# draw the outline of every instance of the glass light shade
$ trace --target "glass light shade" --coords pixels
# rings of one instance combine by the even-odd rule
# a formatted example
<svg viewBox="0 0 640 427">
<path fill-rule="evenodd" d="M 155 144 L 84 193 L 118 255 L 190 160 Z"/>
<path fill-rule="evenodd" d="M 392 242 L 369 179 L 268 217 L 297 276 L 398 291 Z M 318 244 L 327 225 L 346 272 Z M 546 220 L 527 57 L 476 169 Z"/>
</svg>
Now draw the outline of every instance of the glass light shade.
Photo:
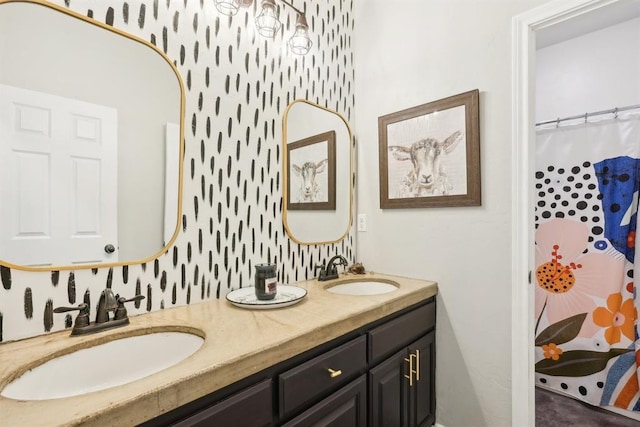
<svg viewBox="0 0 640 427">
<path fill-rule="evenodd" d="M 242 0 L 215 0 L 215 5 L 217 10 L 221 13 L 228 16 L 234 16 L 238 12 L 239 8 L 243 2 Z"/>
<path fill-rule="evenodd" d="M 262 3 L 262 10 L 255 20 L 258 31 L 263 37 L 274 38 L 280 29 L 282 24 L 279 20 L 279 12 L 273 0 L 264 0 Z"/>
<path fill-rule="evenodd" d="M 293 35 L 290 39 L 288 43 L 291 50 L 294 54 L 301 55 L 305 55 L 311 49 L 312 43 L 308 35 L 308 26 L 306 21 L 306 17 L 302 14 L 298 14 L 296 24 L 295 31 Z"/>
</svg>

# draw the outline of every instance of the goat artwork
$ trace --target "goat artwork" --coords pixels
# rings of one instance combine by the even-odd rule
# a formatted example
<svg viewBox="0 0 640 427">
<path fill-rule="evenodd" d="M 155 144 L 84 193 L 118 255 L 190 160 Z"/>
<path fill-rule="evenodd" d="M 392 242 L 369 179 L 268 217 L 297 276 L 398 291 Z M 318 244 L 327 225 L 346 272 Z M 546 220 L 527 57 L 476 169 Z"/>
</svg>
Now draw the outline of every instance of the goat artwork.
<svg viewBox="0 0 640 427">
<path fill-rule="evenodd" d="M 388 150 L 397 161 L 411 161 L 411 168 L 399 184 L 397 191 L 397 198 L 418 197 L 449 195 L 454 188 L 450 181 L 445 167 L 442 161 L 443 157 L 451 153 L 463 138 L 462 131 L 456 131 L 443 141 L 428 137 L 415 142 L 409 146 L 397 145 L 389 146 Z"/>
<path fill-rule="evenodd" d="M 325 171 L 328 163 L 328 159 L 325 159 L 318 162 L 308 161 L 299 166 L 295 164 L 292 164 L 292 169 L 295 175 L 300 178 L 300 186 L 298 190 L 296 203 L 307 203 L 322 202 L 326 200 L 320 186 L 316 180 L 317 175 Z"/>
</svg>

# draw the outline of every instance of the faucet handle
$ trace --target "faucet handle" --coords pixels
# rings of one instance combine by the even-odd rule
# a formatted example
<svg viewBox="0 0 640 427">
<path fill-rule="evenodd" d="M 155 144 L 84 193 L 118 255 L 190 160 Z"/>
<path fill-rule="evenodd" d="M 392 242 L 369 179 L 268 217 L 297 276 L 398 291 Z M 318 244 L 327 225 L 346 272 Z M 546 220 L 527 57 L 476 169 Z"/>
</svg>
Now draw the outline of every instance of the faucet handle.
<svg viewBox="0 0 640 427">
<path fill-rule="evenodd" d="M 128 317 L 127 310 L 124 304 L 128 302 L 138 302 L 146 297 L 143 295 L 137 295 L 129 299 L 122 297 L 117 297 L 117 304 L 118 306 L 115 312 L 114 320 L 119 320 L 124 319 Z"/>
<path fill-rule="evenodd" d="M 86 310 L 88 307 L 86 303 L 82 303 L 75 307 L 58 307 L 54 309 L 54 313 L 60 313 L 72 311 L 79 310 L 79 311 Z"/>
<path fill-rule="evenodd" d="M 119 297 L 119 295 L 117 299 L 118 305 L 120 308 L 124 303 L 129 302 L 136 302 L 144 299 L 145 297 L 146 296 L 139 294 L 141 295 L 137 295 L 129 299 L 123 298 L 125 297 Z"/>
<path fill-rule="evenodd" d="M 318 264 L 314 266 L 314 273 L 316 273 L 318 269 L 320 269 L 319 278 L 320 280 L 324 279 L 324 278 L 326 274 L 325 259 L 324 261 L 323 259 L 322 264 Z"/>
<path fill-rule="evenodd" d="M 75 307 L 58 307 L 53 310 L 54 313 L 60 313 L 78 310 L 79 312 L 75 320 L 74 328 L 79 327 L 83 327 L 88 326 L 90 322 L 89 317 L 89 308 L 86 303 L 82 303 Z"/>
</svg>

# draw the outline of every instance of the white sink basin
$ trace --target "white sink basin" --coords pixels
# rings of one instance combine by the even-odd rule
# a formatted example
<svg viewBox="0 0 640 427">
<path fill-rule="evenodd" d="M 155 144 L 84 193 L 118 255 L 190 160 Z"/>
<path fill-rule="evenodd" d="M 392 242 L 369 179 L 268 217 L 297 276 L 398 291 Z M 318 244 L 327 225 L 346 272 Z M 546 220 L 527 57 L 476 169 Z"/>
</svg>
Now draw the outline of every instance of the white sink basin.
<svg viewBox="0 0 640 427">
<path fill-rule="evenodd" d="M 4 388 L 0 395 L 7 398 L 22 400 L 46 400 L 74 396 L 118 386 L 140 379 L 168 368 L 182 361 L 194 353 L 203 345 L 204 339 L 198 335 L 182 332 L 156 332 L 150 334 L 134 336 L 115 340 L 72 352 L 52 359 L 23 374 Z"/>
<path fill-rule="evenodd" d="M 348 295 L 375 295 L 384 294 L 396 291 L 398 288 L 398 284 L 390 281 L 372 280 L 349 280 L 326 288 L 327 291 L 335 294 Z"/>
</svg>

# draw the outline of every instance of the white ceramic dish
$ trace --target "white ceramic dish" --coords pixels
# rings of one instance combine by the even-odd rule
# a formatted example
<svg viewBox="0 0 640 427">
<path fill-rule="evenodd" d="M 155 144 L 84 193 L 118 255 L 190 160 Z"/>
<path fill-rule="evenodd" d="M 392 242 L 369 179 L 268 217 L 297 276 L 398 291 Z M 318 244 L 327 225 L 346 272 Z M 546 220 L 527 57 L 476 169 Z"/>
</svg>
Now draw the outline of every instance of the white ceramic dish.
<svg viewBox="0 0 640 427">
<path fill-rule="evenodd" d="M 277 293 L 274 299 L 270 300 L 258 300 L 256 296 L 254 287 L 243 288 L 232 291 L 227 294 L 226 299 L 232 304 L 241 308 L 258 309 L 271 309 L 284 307 L 299 303 L 307 294 L 307 290 L 296 286 L 284 285 L 278 285 L 277 289 Z"/>
</svg>

